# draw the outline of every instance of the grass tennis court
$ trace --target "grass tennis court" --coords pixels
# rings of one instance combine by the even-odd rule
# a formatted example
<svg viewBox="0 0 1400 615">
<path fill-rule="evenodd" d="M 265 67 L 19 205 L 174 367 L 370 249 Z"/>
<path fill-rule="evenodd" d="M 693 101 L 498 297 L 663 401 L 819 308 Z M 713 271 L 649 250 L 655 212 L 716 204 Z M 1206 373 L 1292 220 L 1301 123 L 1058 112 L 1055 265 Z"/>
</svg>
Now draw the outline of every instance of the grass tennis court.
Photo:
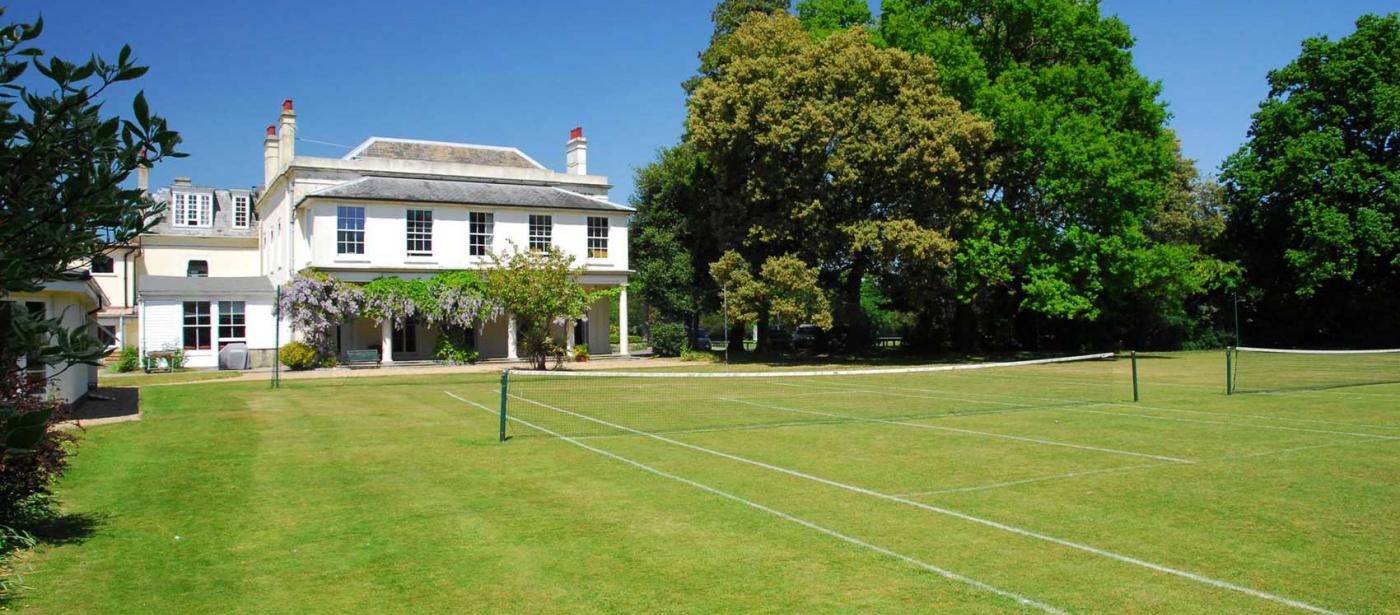
<svg viewBox="0 0 1400 615">
<path fill-rule="evenodd" d="M 216 612 L 469 611 L 875 611 L 1394 612 L 1400 597 L 1400 384 L 1225 396 L 1223 352 L 1156 354 L 1140 358 L 1143 400 L 1134 404 L 1127 360 L 910 374 L 757 378 L 513 378 L 510 405 L 510 442 L 498 443 L 499 378 L 494 375 L 287 381 L 279 392 L 243 382 L 147 388 L 142 422 L 92 428 L 60 495 L 82 531 L 32 558 L 23 605 L 39 611 Z"/>
</svg>

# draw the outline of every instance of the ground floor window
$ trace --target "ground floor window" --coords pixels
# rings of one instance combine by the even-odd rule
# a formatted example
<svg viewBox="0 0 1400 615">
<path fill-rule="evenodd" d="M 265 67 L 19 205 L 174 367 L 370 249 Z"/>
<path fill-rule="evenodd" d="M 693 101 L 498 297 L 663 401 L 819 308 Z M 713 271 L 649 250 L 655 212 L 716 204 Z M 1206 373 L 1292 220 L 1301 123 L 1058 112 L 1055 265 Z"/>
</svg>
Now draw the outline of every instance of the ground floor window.
<svg viewBox="0 0 1400 615">
<path fill-rule="evenodd" d="M 100 342 L 106 346 L 111 347 L 116 346 L 118 342 L 117 337 L 117 329 L 116 325 L 98 324 L 98 338 Z"/>
<path fill-rule="evenodd" d="M 212 325 L 211 304 L 207 301 L 184 301 L 183 306 L 183 347 L 188 350 L 206 350 L 212 348 Z"/>
<path fill-rule="evenodd" d="M 218 306 L 218 316 L 219 322 L 218 335 L 221 347 L 228 343 L 246 341 L 246 309 L 245 302 L 239 301 L 219 301 Z"/>
<path fill-rule="evenodd" d="M 412 353 L 417 352 L 416 337 L 416 323 L 411 319 L 407 319 L 402 327 L 395 327 L 392 336 L 392 352 L 397 353 Z"/>
</svg>

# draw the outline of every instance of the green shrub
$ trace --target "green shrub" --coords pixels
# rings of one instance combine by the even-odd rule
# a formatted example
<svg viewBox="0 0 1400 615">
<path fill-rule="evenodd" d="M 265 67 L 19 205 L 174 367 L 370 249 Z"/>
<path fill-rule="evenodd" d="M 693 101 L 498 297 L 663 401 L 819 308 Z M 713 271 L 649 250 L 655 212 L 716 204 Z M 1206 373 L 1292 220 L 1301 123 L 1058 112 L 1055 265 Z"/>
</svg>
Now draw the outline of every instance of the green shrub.
<svg viewBox="0 0 1400 615">
<path fill-rule="evenodd" d="M 141 359 L 139 350 L 136 346 L 127 345 L 122 347 L 117 361 L 111 365 L 111 371 L 119 373 L 133 372 L 141 368 Z"/>
<path fill-rule="evenodd" d="M 293 370 L 304 370 L 314 368 L 318 363 L 317 352 L 305 343 L 294 341 L 281 347 L 278 352 L 279 361 L 284 365 Z"/>
<path fill-rule="evenodd" d="M 719 359 L 716 354 L 712 352 L 686 348 L 680 354 L 681 361 L 696 362 L 715 362 Z"/>
<path fill-rule="evenodd" d="M 480 355 L 473 345 L 465 341 L 465 336 L 446 334 L 439 336 L 434 353 L 434 359 L 450 365 L 474 364 L 479 361 Z"/>
<path fill-rule="evenodd" d="M 589 357 L 589 350 L 587 344 L 575 344 L 573 352 L 575 361 L 587 361 Z"/>
<path fill-rule="evenodd" d="M 687 341 L 684 326 L 678 323 L 660 323 L 653 327 L 651 334 L 652 349 L 658 356 L 667 357 L 677 357 L 685 350 Z"/>
</svg>

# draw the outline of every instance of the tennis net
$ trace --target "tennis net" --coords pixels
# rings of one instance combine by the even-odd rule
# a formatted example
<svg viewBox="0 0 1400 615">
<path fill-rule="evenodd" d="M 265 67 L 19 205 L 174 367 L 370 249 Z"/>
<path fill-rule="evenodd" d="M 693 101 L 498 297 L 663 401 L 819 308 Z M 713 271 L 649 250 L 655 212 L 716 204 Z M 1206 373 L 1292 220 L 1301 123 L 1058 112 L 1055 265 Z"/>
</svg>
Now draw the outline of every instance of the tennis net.
<svg viewBox="0 0 1400 615">
<path fill-rule="evenodd" d="M 1400 349 L 1360 350 L 1300 350 L 1250 347 L 1234 348 L 1228 368 L 1228 389 L 1235 393 L 1258 393 L 1315 390 L 1384 384 L 1400 382 Z"/>
<path fill-rule="evenodd" d="M 1131 386 L 1126 365 L 1115 365 L 1113 352 L 1035 360 L 853 370 L 720 372 L 508 371 L 503 375 L 501 437 L 553 435 L 581 437 L 739 430 L 914 420 L 948 415 L 1007 412 L 1131 399 Z"/>
</svg>

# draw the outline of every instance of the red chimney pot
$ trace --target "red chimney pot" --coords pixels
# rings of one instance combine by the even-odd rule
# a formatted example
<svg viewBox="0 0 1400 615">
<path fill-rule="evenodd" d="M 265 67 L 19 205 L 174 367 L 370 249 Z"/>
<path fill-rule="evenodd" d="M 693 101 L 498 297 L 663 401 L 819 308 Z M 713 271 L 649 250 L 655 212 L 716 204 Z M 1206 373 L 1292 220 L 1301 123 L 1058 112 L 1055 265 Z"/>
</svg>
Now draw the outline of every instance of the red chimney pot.
<svg viewBox="0 0 1400 615">
<path fill-rule="evenodd" d="M 289 111 L 293 110 L 293 102 L 291 98 L 288 98 L 283 100 L 282 106 L 283 111 Z"/>
<path fill-rule="evenodd" d="M 275 126 L 269 125 L 266 129 L 266 136 L 275 136 L 276 132 Z"/>
<path fill-rule="evenodd" d="M 572 129 L 570 133 L 570 139 L 576 139 L 583 138 L 583 130 L 581 126 Z"/>
</svg>

